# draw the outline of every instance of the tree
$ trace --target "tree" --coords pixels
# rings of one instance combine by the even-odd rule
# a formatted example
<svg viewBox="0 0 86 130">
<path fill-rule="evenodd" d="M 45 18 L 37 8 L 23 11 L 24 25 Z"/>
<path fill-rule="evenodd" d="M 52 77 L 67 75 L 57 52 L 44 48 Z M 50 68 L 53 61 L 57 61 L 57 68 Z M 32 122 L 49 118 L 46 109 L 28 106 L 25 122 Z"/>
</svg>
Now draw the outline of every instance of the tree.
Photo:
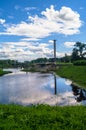
<svg viewBox="0 0 86 130">
<path fill-rule="evenodd" d="M 85 50 L 86 52 L 86 44 L 80 42 L 76 42 L 75 46 L 77 49 L 79 53 L 79 55 L 82 59 L 83 58 L 84 52 Z"/>
<path fill-rule="evenodd" d="M 71 56 L 68 56 L 65 52 L 65 56 L 63 58 L 64 62 L 71 62 Z"/>
<path fill-rule="evenodd" d="M 73 61 L 81 59 L 85 59 L 86 55 L 86 44 L 85 43 L 77 42 L 76 43 L 74 46 L 72 54 L 72 59 Z"/>
<path fill-rule="evenodd" d="M 72 54 L 72 61 L 78 60 L 79 59 L 78 50 L 75 48 L 74 47 Z"/>
</svg>

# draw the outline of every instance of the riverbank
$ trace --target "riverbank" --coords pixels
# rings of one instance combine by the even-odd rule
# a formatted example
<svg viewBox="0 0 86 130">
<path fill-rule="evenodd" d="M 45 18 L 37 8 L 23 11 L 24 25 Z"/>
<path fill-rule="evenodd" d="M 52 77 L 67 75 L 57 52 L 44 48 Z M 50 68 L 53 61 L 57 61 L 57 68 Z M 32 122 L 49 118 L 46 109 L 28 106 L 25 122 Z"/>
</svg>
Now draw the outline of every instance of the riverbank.
<svg viewBox="0 0 86 130">
<path fill-rule="evenodd" d="M 39 105 L 35 106 L 30 106 L 24 107 L 26 106 L 10 105 L 0 105 L 0 130 L 25 130 L 23 129 L 28 130 L 62 130 L 85 130 L 86 128 L 86 106 L 67 106 L 63 107 L 57 106 Z M 72 76 L 72 73 L 75 69 L 75 72 L 82 74 L 84 74 L 84 78 L 86 73 L 85 70 L 86 69 L 80 69 L 84 67 L 82 67 L 77 69 L 75 68 L 74 70 L 74 65 L 72 69 L 71 70 L 71 65 L 70 67 L 69 65 L 69 70 L 73 71 L 71 73 Z M 61 71 L 63 67 L 62 67 L 58 69 L 57 70 L 56 72 L 60 70 Z M 66 74 L 67 72 L 67 70 L 66 71 L 62 71 L 62 75 L 65 72 Z M 86 81 L 85 78 L 84 81 Z M 80 71 L 82 72 L 77 72 Z M 64 66 L 66 67 L 68 66 Z M 84 71 L 81 71 L 82 70 Z"/>
<path fill-rule="evenodd" d="M 60 68 L 55 71 L 56 73 L 57 74 L 61 76 L 62 77 L 67 78 L 73 81 L 79 85 L 85 88 L 86 88 L 86 66 L 75 66 L 71 65 L 73 66 L 64 66 L 58 67 Z"/>
<path fill-rule="evenodd" d="M 84 106 L 72 106 L 62 107 L 54 106 L 54 107 L 43 105 L 34 106 L 28 107 L 12 105 L 0 105 L 0 129 L 5 130 L 5 129 L 8 130 L 14 129 L 17 130 L 44 130 L 42 129 L 49 130 L 81 130 L 85 130 L 86 128 L 86 107 Z"/>
<path fill-rule="evenodd" d="M 0 70 L 0 76 L 3 76 L 5 74 L 11 73 L 11 71 L 3 71 L 1 68 Z"/>
<path fill-rule="evenodd" d="M 86 88 L 86 66 L 75 66 L 71 64 L 69 65 L 70 64 L 65 64 L 63 65 L 64 64 L 59 65 L 59 68 L 58 65 L 56 70 L 54 69 L 53 71 L 52 69 L 50 70 L 45 70 L 47 69 L 41 70 L 39 67 L 39 70 L 36 70 L 34 67 L 30 69 L 24 69 L 23 71 L 29 72 L 27 71 L 32 72 L 49 72 L 52 70 L 52 71 L 56 72 L 56 74 L 62 77 L 67 78 L 73 81 L 73 84 L 77 84 L 75 85 Z"/>
</svg>

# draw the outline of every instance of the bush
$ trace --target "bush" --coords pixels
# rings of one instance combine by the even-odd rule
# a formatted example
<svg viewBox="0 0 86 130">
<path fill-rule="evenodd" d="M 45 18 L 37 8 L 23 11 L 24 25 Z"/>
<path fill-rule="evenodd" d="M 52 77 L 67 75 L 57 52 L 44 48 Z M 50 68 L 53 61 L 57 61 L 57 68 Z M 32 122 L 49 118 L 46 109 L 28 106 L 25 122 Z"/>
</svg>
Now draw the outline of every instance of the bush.
<svg viewBox="0 0 86 130">
<path fill-rule="evenodd" d="M 79 65 L 86 66 L 86 60 L 76 60 L 78 61 L 74 61 L 73 64 L 75 65 Z"/>
</svg>

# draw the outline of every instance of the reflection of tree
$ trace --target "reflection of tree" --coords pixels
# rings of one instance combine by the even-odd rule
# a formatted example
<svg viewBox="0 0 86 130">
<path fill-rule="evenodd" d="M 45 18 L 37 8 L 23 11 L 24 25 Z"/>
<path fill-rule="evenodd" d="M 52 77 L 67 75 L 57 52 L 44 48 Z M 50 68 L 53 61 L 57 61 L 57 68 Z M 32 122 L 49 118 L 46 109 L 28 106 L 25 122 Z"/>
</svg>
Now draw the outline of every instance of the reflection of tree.
<svg viewBox="0 0 86 130">
<path fill-rule="evenodd" d="M 75 96 L 79 95 L 79 88 L 76 86 L 72 84 L 71 84 L 73 92 L 73 93 Z"/>
<path fill-rule="evenodd" d="M 79 102 L 85 100 L 86 100 L 86 90 L 84 89 L 82 89 L 73 84 L 71 84 L 73 93 L 76 97 L 75 99 Z"/>
</svg>

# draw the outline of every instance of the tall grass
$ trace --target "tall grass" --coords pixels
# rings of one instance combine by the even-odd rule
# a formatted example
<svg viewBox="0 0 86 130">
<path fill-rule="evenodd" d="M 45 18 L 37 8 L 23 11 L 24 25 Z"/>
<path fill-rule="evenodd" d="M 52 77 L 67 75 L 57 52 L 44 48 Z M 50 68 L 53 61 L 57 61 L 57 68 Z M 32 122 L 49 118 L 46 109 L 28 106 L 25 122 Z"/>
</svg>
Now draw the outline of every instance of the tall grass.
<svg viewBox="0 0 86 130">
<path fill-rule="evenodd" d="M 0 130 L 85 130 L 86 128 L 86 107 L 84 106 L 60 107 L 56 106 L 52 107 L 44 105 L 33 106 L 31 107 L 27 107 L 12 105 L 0 105 Z"/>
</svg>

